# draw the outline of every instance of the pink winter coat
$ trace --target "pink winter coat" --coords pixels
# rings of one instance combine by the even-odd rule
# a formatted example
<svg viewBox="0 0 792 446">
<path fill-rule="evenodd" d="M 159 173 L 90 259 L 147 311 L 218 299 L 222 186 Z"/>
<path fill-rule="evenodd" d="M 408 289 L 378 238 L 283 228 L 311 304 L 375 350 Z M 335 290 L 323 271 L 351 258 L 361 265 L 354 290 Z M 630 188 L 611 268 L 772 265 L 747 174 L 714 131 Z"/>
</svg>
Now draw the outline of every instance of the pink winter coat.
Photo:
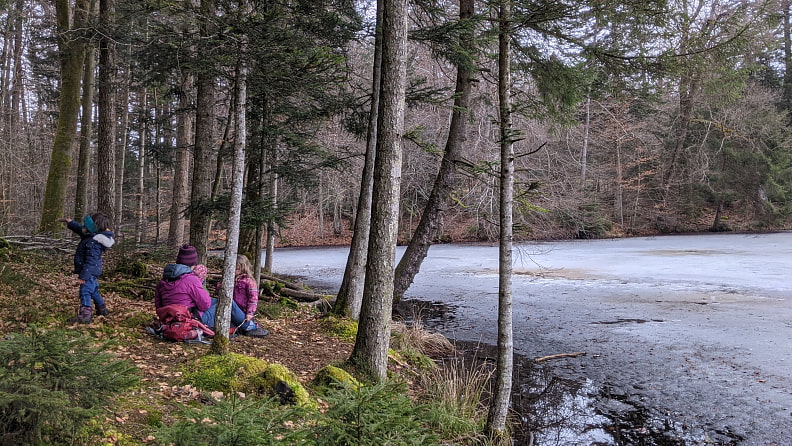
<svg viewBox="0 0 792 446">
<path fill-rule="evenodd" d="M 165 268 L 163 275 L 163 279 L 158 283 L 155 289 L 155 308 L 159 308 L 166 305 L 177 304 L 183 305 L 190 309 L 195 308 L 199 316 L 211 306 L 211 298 L 208 292 L 203 286 L 200 279 L 195 275 L 189 267 L 179 264 L 168 264 Z"/>
<path fill-rule="evenodd" d="M 242 273 L 236 280 L 233 293 L 233 299 L 246 315 L 255 315 L 258 303 L 258 288 L 254 279 Z M 220 294 L 222 287 L 222 280 L 217 286 L 216 295 Z"/>
</svg>

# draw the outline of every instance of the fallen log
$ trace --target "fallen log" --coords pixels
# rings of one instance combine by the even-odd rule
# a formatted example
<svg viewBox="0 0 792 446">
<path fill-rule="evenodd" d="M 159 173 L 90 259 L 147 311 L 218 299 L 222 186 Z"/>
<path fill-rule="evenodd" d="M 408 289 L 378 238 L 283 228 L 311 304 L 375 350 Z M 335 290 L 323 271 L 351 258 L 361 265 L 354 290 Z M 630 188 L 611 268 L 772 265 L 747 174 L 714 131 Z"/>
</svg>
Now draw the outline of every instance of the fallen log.
<svg viewBox="0 0 792 446">
<path fill-rule="evenodd" d="M 299 285 L 289 282 L 281 278 L 267 274 L 262 272 L 259 277 L 263 280 L 268 280 L 268 281 L 281 283 L 287 288 L 300 291 L 302 289 Z"/>
<path fill-rule="evenodd" d="M 284 288 L 279 291 L 280 295 L 281 294 L 289 297 L 301 302 L 313 302 L 322 299 L 327 300 L 329 296 L 327 295 L 313 293 L 294 289 L 288 288 Z"/>
<path fill-rule="evenodd" d="M 586 352 L 575 352 L 573 353 L 564 353 L 545 356 L 537 358 L 534 361 L 537 363 L 543 362 L 549 360 L 568 357 L 575 357 L 582 356 L 586 355 Z"/>
</svg>

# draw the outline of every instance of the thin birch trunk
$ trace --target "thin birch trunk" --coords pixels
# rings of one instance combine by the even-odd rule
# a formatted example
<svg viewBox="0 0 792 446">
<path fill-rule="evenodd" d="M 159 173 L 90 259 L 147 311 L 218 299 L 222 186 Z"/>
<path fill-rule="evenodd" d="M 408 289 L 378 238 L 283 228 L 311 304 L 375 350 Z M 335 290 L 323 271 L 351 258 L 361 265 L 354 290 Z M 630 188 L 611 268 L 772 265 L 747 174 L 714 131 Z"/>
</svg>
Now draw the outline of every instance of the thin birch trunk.
<svg viewBox="0 0 792 446">
<path fill-rule="evenodd" d="M 236 78 L 234 116 L 234 151 L 232 175 L 232 188 L 226 244 L 224 255 L 224 270 L 221 295 L 219 297 L 215 321 L 216 333 L 211 346 L 212 352 L 216 354 L 227 354 L 229 350 L 229 335 L 231 311 L 235 281 L 235 270 L 239 239 L 241 216 L 241 209 L 244 185 L 246 130 L 246 86 L 247 68 L 241 59 L 237 69 Z"/>
<path fill-rule="evenodd" d="M 513 359 L 512 290 L 511 286 L 512 268 L 513 218 L 512 214 L 514 169 L 513 134 L 511 115 L 511 91 L 510 52 L 512 0 L 502 0 L 500 4 L 499 19 L 499 67 L 498 86 L 500 125 L 500 227 L 499 256 L 498 348 L 495 387 L 487 421 L 487 430 L 494 435 L 503 436 L 506 432 L 506 423 L 512 387 Z"/>
</svg>

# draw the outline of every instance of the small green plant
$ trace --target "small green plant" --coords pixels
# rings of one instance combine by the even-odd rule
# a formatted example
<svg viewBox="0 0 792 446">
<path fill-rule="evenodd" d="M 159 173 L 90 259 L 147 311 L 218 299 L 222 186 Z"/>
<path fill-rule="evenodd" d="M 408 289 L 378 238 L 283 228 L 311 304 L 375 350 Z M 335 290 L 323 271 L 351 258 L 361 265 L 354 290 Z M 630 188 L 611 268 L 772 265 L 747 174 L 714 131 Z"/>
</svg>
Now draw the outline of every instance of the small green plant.
<svg viewBox="0 0 792 446">
<path fill-rule="evenodd" d="M 276 302 L 260 300 L 259 302 L 258 313 L 259 313 L 268 319 L 279 319 L 284 317 L 291 312 L 296 310 L 299 308 L 299 304 L 293 300 L 285 297 L 281 297 Z"/>
<path fill-rule="evenodd" d="M 7 286 L 18 296 L 27 296 L 32 288 L 35 284 L 29 277 L 23 274 L 16 272 L 6 265 L 0 265 L 0 285 Z"/>
<path fill-rule="evenodd" d="M 4 435 L 3 440 L 6 444 L 47 445 L 72 444 L 74 435 L 92 417 L 100 412 L 116 393 L 133 386 L 138 382 L 136 370 L 129 362 L 119 360 L 105 350 L 108 345 L 97 345 L 88 337 L 78 333 L 61 330 L 45 331 L 32 325 L 27 331 L 8 335 L 0 344 L 0 428 Z"/>
<path fill-rule="evenodd" d="M 420 420 L 418 414 L 423 414 L 423 407 L 414 403 L 409 397 L 404 384 L 393 382 L 387 382 L 381 384 L 360 386 L 353 388 L 349 386 L 337 387 L 329 390 L 324 396 L 329 405 L 326 411 L 317 414 L 318 419 L 313 427 L 315 440 L 313 444 L 320 446 L 350 445 L 367 446 L 396 445 L 438 445 L 438 440 L 435 434 Z"/>
<path fill-rule="evenodd" d="M 218 400 L 211 405 L 198 408 L 183 407 L 176 415 L 178 421 L 168 426 L 162 427 L 155 432 L 157 444 L 179 446 L 205 445 L 232 446 L 307 445 L 308 430 L 294 427 L 300 426 L 306 411 L 299 406 L 283 407 L 273 400 L 262 400 L 255 398 L 240 399 L 233 396 L 231 398 Z"/>
</svg>

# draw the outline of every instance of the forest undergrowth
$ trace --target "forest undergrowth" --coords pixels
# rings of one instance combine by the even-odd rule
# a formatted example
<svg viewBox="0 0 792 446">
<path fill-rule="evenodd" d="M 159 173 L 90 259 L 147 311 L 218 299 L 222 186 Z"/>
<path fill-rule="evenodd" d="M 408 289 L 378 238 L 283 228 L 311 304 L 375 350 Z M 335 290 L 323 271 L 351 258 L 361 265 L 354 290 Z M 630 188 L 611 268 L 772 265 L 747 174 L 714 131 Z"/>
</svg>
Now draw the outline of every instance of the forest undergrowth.
<svg viewBox="0 0 792 446">
<path fill-rule="evenodd" d="M 162 444 L 262 445 L 267 444 L 494 444 L 482 434 L 487 409 L 481 403 L 492 371 L 484 368 L 451 371 L 437 365 L 455 356 L 449 342 L 417 325 L 394 324 L 387 386 L 360 384 L 354 377 L 340 378 L 329 371 L 342 370 L 354 344 L 355 323 L 330 317 L 278 295 L 263 296 L 256 319 L 272 333 L 265 338 L 237 337 L 230 341 L 231 356 L 223 365 L 209 364 L 209 345 L 167 342 L 146 333 L 145 327 L 154 320 L 153 289 L 171 255 L 155 248 L 128 250 L 122 246 L 107 252 L 100 286 L 110 313 L 109 317 L 95 316 L 91 324 L 70 323 L 78 307 L 78 280 L 71 272 L 71 253 L 64 248 L 26 250 L 6 244 L 0 248 L 0 330 L 9 353 L 0 348 L 0 371 L 7 384 L 0 387 L 0 443 L 5 444 L 155 445 Z M 104 364 L 118 364 L 110 374 L 116 379 L 100 389 L 98 379 L 79 367 L 94 367 L 89 358 Z M 276 369 L 288 387 L 285 392 L 276 390 L 271 377 Z M 210 282 L 219 278 L 221 265 L 210 262 Z M 71 382 L 73 390 L 60 393 L 57 382 Z M 205 372 L 209 378 L 195 378 Z M 21 387 L 13 382 L 31 383 Z"/>
</svg>

